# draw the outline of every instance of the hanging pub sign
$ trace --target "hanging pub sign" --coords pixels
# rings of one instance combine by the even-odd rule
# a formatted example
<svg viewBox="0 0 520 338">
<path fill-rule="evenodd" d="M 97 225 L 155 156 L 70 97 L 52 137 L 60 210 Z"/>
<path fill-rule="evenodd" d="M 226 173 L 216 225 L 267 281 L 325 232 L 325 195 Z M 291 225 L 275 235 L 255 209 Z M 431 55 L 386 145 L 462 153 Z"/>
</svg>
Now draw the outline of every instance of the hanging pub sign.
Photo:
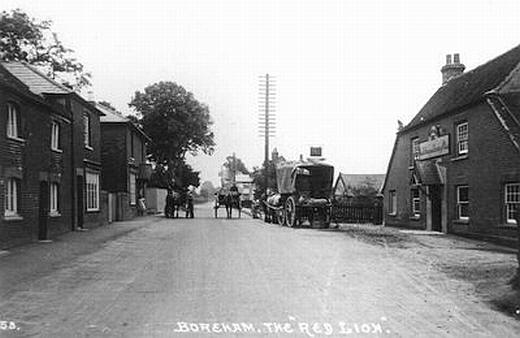
<svg viewBox="0 0 520 338">
<path fill-rule="evenodd" d="M 313 157 L 321 157 L 322 155 L 322 148 L 320 147 L 311 147 L 310 150 L 310 156 Z"/>
<path fill-rule="evenodd" d="M 428 141 L 423 142 L 419 144 L 419 153 L 418 160 L 424 160 L 445 155 L 449 154 L 449 136 L 447 133 L 446 135 L 440 136 L 436 138 L 433 138 Z"/>
</svg>

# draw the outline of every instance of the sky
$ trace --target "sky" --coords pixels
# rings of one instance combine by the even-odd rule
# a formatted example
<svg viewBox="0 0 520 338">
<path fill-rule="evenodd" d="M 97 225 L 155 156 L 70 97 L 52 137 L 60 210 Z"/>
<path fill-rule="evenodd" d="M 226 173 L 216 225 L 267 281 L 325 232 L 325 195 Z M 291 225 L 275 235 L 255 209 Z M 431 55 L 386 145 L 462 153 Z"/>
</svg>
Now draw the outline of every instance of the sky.
<svg viewBox="0 0 520 338">
<path fill-rule="evenodd" d="M 20 8 L 37 19 L 52 19 L 54 30 L 67 47 L 74 49 L 77 57 L 91 74 L 95 99 L 108 101 L 125 114 L 132 112 L 128 105 L 135 93 L 158 81 L 174 81 L 193 93 L 198 100 L 209 105 L 217 147 L 213 156 L 201 155 L 188 159 L 204 180 L 219 183 L 218 172 L 226 157 L 234 153 L 250 168 L 262 165 L 264 154 L 263 138 L 257 132 L 258 76 L 268 73 L 276 77 L 276 135 L 270 142 L 286 159 L 297 159 L 301 153 L 307 158 L 310 146 L 321 146 L 327 162 L 334 165 L 336 173 L 364 174 L 385 173 L 394 143 L 398 120 L 408 123 L 441 84 L 441 69 L 447 54 L 460 53 L 462 63 L 470 70 L 520 44 L 520 0 L 393 1 L 389 0 L 259 0 L 204 0 L 90 1 L 1 0 L 0 10 Z"/>
</svg>

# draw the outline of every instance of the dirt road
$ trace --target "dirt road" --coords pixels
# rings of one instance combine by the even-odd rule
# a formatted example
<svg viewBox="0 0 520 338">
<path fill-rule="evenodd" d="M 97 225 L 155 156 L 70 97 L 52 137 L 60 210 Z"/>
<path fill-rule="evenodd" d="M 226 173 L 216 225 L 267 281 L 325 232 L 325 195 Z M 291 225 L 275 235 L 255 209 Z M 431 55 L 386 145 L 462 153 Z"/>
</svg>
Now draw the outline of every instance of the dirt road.
<svg viewBox="0 0 520 338">
<path fill-rule="evenodd" d="M 330 231 L 285 228 L 244 217 L 239 220 L 214 219 L 208 205 L 196 209 L 196 219 L 172 219 L 156 218 L 144 224 L 132 223 L 124 233 L 91 245 L 88 250 L 64 248 L 58 243 L 51 243 L 44 249 L 56 258 L 41 257 L 42 263 L 28 269 L 18 268 L 31 253 L 43 248 L 18 249 L 0 257 L 0 320 L 15 323 L 16 329 L 0 330 L 0 336 L 82 337 L 259 336 L 395 336 L 466 336 L 513 337 L 520 333 L 520 324 L 513 319 L 491 309 L 474 296 L 469 285 L 451 278 L 413 260 L 404 260 L 391 249 L 368 244 Z M 109 229 L 102 228 L 87 234 L 73 234 L 69 236 L 98 236 Z"/>
</svg>

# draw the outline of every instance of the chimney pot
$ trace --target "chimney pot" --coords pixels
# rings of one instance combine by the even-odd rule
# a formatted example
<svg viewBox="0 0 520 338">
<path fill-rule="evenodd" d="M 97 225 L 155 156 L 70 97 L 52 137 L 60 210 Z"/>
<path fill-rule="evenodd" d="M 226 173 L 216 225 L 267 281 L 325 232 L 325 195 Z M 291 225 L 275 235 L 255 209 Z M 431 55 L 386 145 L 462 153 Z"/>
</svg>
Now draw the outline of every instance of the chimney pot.
<svg viewBox="0 0 520 338">
<path fill-rule="evenodd" d="M 455 53 L 453 57 L 454 57 L 454 62 L 455 64 L 459 64 L 460 62 L 460 57 L 458 53 Z"/>
<path fill-rule="evenodd" d="M 445 84 L 451 79 L 462 74 L 465 70 L 465 66 L 460 63 L 460 55 L 456 52 L 453 56 L 453 64 L 452 61 L 452 55 L 446 55 L 446 64 L 441 68 L 442 78 L 442 84 Z"/>
</svg>

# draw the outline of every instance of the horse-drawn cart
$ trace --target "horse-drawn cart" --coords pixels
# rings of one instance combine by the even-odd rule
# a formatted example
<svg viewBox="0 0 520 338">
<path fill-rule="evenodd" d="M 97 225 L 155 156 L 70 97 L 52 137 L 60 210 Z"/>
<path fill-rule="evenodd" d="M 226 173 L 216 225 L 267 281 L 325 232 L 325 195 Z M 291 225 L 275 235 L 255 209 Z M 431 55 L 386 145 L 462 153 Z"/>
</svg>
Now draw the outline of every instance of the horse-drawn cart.
<svg viewBox="0 0 520 338">
<path fill-rule="evenodd" d="M 322 227 L 329 227 L 331 220 L 331 201 L 332 185 L 334 170 L 333 166 L 320 162 L 287 162 L 279 165 L 276 170 L 276 177 L 278 193 L 273 193 L 268 196 L 265 201 L 265 221 L 269 222 L 272 221 L 291 227 L 300 226 L 306 219 L 313 228 L 316 224 Z"/>
<path fill-rule="evenodd" d="M 241 207 L 242 205 L 239 191 L 232 188 L 222 188 L 218 190 L 215 194 L 214 211 L 215 218 L 218 218 L 218 209 L 221 207 L 225 207 L 226 213 L 227 218 L 232 218 L 232 212 L 233 208 L 238 209 L 238 217 L 241 218 Z"/>
</svg>

